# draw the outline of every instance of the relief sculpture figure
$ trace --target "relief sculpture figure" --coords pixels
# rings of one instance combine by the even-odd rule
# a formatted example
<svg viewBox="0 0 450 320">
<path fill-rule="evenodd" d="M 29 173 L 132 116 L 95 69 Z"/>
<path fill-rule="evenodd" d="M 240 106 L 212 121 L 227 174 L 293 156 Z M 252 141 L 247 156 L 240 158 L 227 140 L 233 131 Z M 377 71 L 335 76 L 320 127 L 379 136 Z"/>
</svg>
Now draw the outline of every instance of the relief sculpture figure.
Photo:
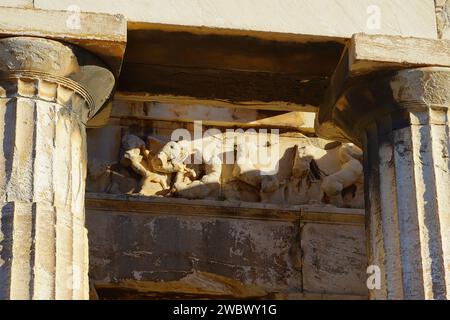
<svg viewBox="0 0 450 320">
<path fill-rule="evenodd" d="M 254 160 L 259 151 L 274 151 L 269 148 L 281 148 L 280 145 L 260 144 L 244 140 L 229 147 L 226 152 L 234 152 L 236 158 L 233 164 L 224 164 L 221 157 L 225 151 L 221 134 L 201 139 L 201 149 L 195 141 L 185 140 L 167 142 L 151 136 L 144 139 L 132 134 L 127 134 L 122 137 L 122 155 L 119 163 L 114 164 L 91 161 L 89 165 L 88 192 L 125 193 L 135 193 L 146 196 L 178 197 L 188 199 L 202 199 L 256 202 L 285 205 L 325 204 L 341 207 L 362 208 L 364 203 L 363 190 L 363 182 L 362 151 L 353 144 L 328 143 L 324 146 L 305 138 L 300 142 L 283 146 L 283 157 L 276 153 L 276 160 L 268 166 L 275 166 L 275 171 Z"/>
<path fill-rule="evenodd" d="M 170 190 L 170 174 L 167 172 L 158 172 L 154 167 L 154 157 L 152 154 L 152 150 L 147 149 L 146 143 L 140 138 L 134 135 L 125 135 L 122 139 L 122 145 L 124 152 L 121 162 L 122 166 L 129 167 L 141 177 L 139 194 L 146 195 L 166 195 Z"/>
<path fill-rule="evenodd" d="M 356 184 L 357 189 L 363 190 L 360 186 L 363 174 L 363 167 L 361 163 L 362 155 L 362 151 L 357 147 L 350 143 L 342 145 L 338 152 L 338 156 L 342 166 L 340 170 L 324 178 L 321 187 L 326 196 L 329 198 L 330 203 L 341 208 L 344 204 L 343 193 L 344 189 Z"/>
</svg>

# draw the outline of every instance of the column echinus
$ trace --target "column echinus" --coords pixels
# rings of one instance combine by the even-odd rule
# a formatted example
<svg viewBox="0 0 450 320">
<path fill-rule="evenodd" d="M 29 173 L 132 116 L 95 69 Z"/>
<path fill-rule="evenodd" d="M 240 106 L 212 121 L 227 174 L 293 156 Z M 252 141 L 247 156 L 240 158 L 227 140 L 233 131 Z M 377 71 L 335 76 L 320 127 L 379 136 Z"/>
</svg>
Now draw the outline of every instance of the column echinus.
<svg viewBox="0 0 450 320">
<path fill-rule="evenodd" d="M 85 227 L 84 202 L 86 167 L 86 123 L 109 97 L 114 84 L 114 76 L 93 56 L 79 48 L 48 39 L 25 37 L 13 37 L 0 39 L 0 270 L 0 299 L 87 299 L 89 294 L 88 275 L 88 241 Z M 97 88 L 95 97 L 89 92 L 93 82 Z"/>
<path fill-rule="evenodd" d="M 426 45 L 428 40 L 418 40 L 416 46 L 412 39 L 405 40 L 409 45 L 403 45 L 402 39 L 392 41 L 388 38 L 368 37 L 375 47 L 384 47 L 381 52 L 366 50 L 353 44 L 352 51 L 341 62 L 346 66 L 340 69 L 341 75 L 335 75 L 326 103 L 321 107 L 316 125 L 317 133 L 324 137 L 354 142 L 363 148 L 364 154 L 367 244 L 368 250 L 368 264 L 378 266 L 381 271 L 381 287 L 370 291 L 370 299 L 450 299 L 450 129 L 449 125 L 450 89 L 450 68 L 442 67 L 402 68 L 394 63 L 387 68 L 385 63 L 391 54 L 396 61 L 404 61 L 407 67 L 414 66 L 407 63 L 409 57 L 403 56 L 405 48 L 409 48 L 411 54 L 417 54 L 417 48 L 446 48 L 442 54 L 450 55 L 450 43 L 439 43 L 434 46 Z M 364 51 L 376 56 L 377 61 L 371 62 L 369 57 L 364 61 Z M 370 64 L 377 71 L 368 73 Z M 416 55 L 414 63 L 419 63 Z M 400 53 L 395 46 L 400 47 Z"/>
</svg>

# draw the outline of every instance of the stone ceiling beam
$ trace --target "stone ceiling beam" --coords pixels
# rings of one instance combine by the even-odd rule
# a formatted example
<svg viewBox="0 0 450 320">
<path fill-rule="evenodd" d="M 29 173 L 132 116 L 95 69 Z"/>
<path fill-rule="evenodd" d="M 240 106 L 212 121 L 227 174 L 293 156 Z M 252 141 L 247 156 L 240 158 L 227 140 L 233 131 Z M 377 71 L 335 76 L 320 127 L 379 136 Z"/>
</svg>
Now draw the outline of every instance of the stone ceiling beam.
<svg viewBox="0 0 450 320">
<path fill-rule="evenodd" d="M 284 41 L 290 35 L 304 35 L 334 38 L 349 39 L 354 33 L 363 32 L 373 32 L 366 20 L 379 9 L 382 19 L 380 27 L 376 32 L 380 34 L 437 38 L 434 0 L 274 0 L 211 0 L 207 1 L 195 0 L 133 0 L 133 5 L 129 5 L 129 0 L 116 0 L 112 2 L 108 0 L 35 0 L 33 5 L 37 8 L 56 10 L 65 10 L 72 5 L 77 5 L 82 11 L 91 12 L 103 12 L 113 14 L 123 14 L 134 25 L 141 23 L 151 24 L 155 27 L 164 28 L 173 27 L 195 27 L 200 32 L 237 33 L 241 35 L 255 35 L 273 37 L 284 37 Z"/>
<path fill-rule="evenodd" d="M 303 112 L 295 111 L 289 112 L 281 111 L 250 109 L 217 107 L 206 105 L 189 105 L 154 102 L 135 102 L 130 106 L 129 102 L 115 101 L 111 113 L 111 118 L 121 118 L 165 121 L 176 122 L 185 122 L 192 123 L 195 121 L 201 121 L 203 125 L 212 126 L 227 127 L 256 128 L 260 127 L 269 128 L 277 128 L 283 130 L 298 130 L 305 133 L 314 133 L 314 126 L 315 112 Z"/>
<path fill-rule="evenodd" d="M 263 109 L 299 111 L 310 111 L 316 109 L 328 84 L 328 79 L 334 70 L 343 49 L 343 44 L 336 41 L 320 40 L 302 37 L 289 41 L 265 40 L 255 36 L 229 35 L 211 35 L 182 31 L 163 31 L 147 29 L 129 29 L 127 50 L 124 60 L 123 70 L 118 86 L 118 95 L 129 100 L 158 101 L 170 99 L 175 102 L 185 103 L 190 100 L 195 104 L 200 104 L 208 99 L 210 104 L 219 104 L 223 106 L 256 107 Z"/>
</svg>

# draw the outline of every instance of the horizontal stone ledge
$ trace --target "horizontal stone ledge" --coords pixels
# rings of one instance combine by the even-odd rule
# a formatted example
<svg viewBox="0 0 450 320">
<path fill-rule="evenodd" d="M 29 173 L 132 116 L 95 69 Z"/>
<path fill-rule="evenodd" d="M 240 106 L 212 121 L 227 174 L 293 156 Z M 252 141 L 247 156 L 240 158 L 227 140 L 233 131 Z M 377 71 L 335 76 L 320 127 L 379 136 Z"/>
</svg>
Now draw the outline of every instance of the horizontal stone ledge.
<svg viewBox="0 0 450 320">
<path fill-rule="evenodd" d="M 236 299 L 258 299 L 291 300 L 367 300 L 367 296 L 363 295 L 337 294 L 317 293 L 301 292 L 279 292 L 275 293 L 265 292 L 261 289 L 253 286 L 247 286 L 240 284 L 235 293 L 225 292 L 199 292 L 198 287 L 190 288 L 187 283 L 183 286 L 172 282 L 167 283 L 129 280 L 124 280 L 117 283 L 111 283 L 99 281 L 94 281 L 93 286 L 97 295 L 94 299 L 98 300 L 100 295 L 102 299 L 120 299 L 124 297 L 131 297 L 140 299 L 151 298 L 167 298 L 171 296 L 178 298 L 182 297 L 193 299 L 198 298 L 203 299 L 206 297 L 213 299 L 229 298 Z"/>
<path fill-rule="evenodd" d="M 100 281 L 92 281 L 97 292 L 102 298 L 111 299 L 115 297 L 128 296 L 132 296 L 138 298 L 166 298 L 171 296 L 175 298 L 181 297 L 195 299 L 195 298 L 224 299 L 254 299 L 271 298 L 270 292 L 269 292 L 255 285 L 245 284 L 237 280 L 212 273 L 198 272 L 189 273 L 184 277 L 178 280 L 172 281 L 149 281 L 125 279 L 121 280 L 115 283 Z"/>
<path fill-rule="evenodd" d="M 360 225 L 364 224 L 364 209 L 337 208 L 333 206 L 313 205 L 279 205 L 241 202 L 237 201 L 193 200 L 189 200 L 176 198 L 150 197 L 135 195 L 112 195 L 108 194 L 86 193 L 86 209 L 89 211 L 103 211 L 122 212 L 157 215 L 203 216 L 208 217 L 221 217 L 233 219 L 242 219 L 276 221 L 295 221 L 307 223 L 345 224 Z"/>
<path fill-rule="evenodd" d="M 176 0 L 133 0 L 131 6 L 128 0 L 34 0 L 34 6 L 38 8 L 63 10 L 72 5 L 77 5 L 82 11 L 116 13 L 123 14 L 132 22 L 167 25 L 192 26 L 212 30 L 216 29 L 235 30 L 244 34 L 250 31 L 287 34 L 306 34 L 310 35 L 346 38 L 357 32 L 372 32 L 368 23 L 370 17 L 379 13 L 382 19 L 379 28 L 379 33 L 387 34 L 437 38 L 435 8 L 433 0 L 280 0 L 211 0 L 207 1 L 189 0 L 180 1 Z"/>
<path fill-rule="evenodd" d="M 317 112 L 318 107 L 310 104 L 300 104 L 283 101 L 276 101 L 264 102 L 259 100 L 251 101 L 232 101 L 227 99 L 209 98 L 198 98 L 190 96 L 175 95 L 169 94 L 155 94 L 148 92 L 119 91 L 121 90 L 115 92 L 114 99 L 115 101 L 138 102 L 152 102 L 156 101 L 160 103 L 194 105 L 205 105 L 213 107 L 238 108 L 242 109 L 255 110 L 289 111 L 296 112 Z"/>
<path fill-rule="evenodd" d="M 348 63 L 348 76 L 352 77 L 376 71 L 385 70 L 398 70 L 408 68 L 416 68 L 426 66 L 437 66 L 446 67 L 450 66 L 450 40 L 439 40 L 411 37 L 406 37 L 379 35 L 355 34 L 352 38 L 346 49 L 348 52 L 348 61 L 341 61 L 344 65 Z"/>
<path fill-rule="evenodd" d="M 191 123 L 197 121 L 201 121 L 203 125 L 223 127 L 242 128 L 253 128 L 257 127 L 285 129 L 293 129 L 308 133 L 314 133 L 314 126 L 315 112 L 310 112 L 261 110 L 255 109 L 246 109 L 231 107 L 222 107 L 194 104 L 195 105 L 152 102 L 133 102 L 131 106 L 129 102 L 119 101 L 114 101 L 113 108 L 111 114 L 111 118 L 122 118 L 146 120 L 152 120 L 176 122 L 184 122 Z"/>
<path fill-rule="evenodd" d="M 34 0 L 2 0 L 1 4 L 2 6 L 13 7 L 32 8 Z"/>
<path fill-rule="evenodd" d="M 28 36 L 46 38 L 65 42 L 79 46 L 99 57 L 106 63 L 117 78 L 119 74 L 125 50 L 127 38 L 127 24 L 125 18 L 120 15 L 112 15 L 101 13 L 77 13 L 77 16 L 73 16 L 74 12 L 68 11 L 45 10 L 33 9 L 4 7 L 0 6 L 0 14 L 1 18 L 0 27 L 0 38 L 22 36 Z"/>
</svg>

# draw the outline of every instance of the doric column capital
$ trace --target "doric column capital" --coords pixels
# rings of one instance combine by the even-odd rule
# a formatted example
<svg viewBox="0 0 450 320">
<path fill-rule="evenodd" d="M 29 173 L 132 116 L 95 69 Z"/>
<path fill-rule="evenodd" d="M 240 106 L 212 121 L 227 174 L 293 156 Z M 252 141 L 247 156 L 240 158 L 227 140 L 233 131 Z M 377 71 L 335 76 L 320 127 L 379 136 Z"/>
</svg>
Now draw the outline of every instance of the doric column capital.
<svg viewBox="0 0 450 320">
<path fill-rule="evenodd" d="M 425 67 L 371 75 L 363 77 L 359 77 L 352 80 L 333 106 L 328 106 L 328 112 L 320 114 L 316 128 L 321 136 L 340 140 L 348 140 L 362 145 L 367 128 L 374 125 L 383 130 L 387 131 L 405 128 L 413 124 L 446 123 L 450 102 L 450 68 L 440 67 Z"/>
<path fill-rule="evenodd" d="M 62 106 L 71 108 L 72 112 L 79 115 L 79 118 L 84 124 L 98 112 L 110 97 L 115 83 L 114 77 L 102 61 L 81 48 L 48 39 L 28 37 L 12 37 L 0 39 L 0 97 L 7 98 L 20 97 L 57 103 Z"/>
</svg>

